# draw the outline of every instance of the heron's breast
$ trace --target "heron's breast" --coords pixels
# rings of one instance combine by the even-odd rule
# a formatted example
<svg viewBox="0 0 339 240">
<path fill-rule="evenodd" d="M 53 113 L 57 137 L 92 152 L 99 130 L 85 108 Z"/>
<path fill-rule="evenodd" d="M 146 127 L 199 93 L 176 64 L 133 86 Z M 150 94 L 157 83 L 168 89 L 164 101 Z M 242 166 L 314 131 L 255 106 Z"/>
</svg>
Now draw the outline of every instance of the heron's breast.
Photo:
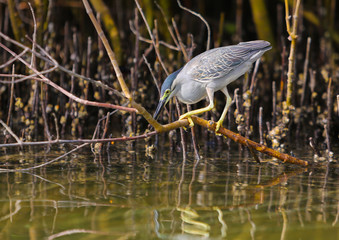
<svg viewBox="0 0 339 240">
<path fill-rule="evenodd" d="M 195 81 L 189 81 L 186 83 L 182 83 L 176 95 L 180 102 L 182 102 L 186 104 L 192 104 L 196 103 L 205 98 L 207 94 L 206 92 L 206 88 L 205 84 L 200 83 Z"/>
</svg>

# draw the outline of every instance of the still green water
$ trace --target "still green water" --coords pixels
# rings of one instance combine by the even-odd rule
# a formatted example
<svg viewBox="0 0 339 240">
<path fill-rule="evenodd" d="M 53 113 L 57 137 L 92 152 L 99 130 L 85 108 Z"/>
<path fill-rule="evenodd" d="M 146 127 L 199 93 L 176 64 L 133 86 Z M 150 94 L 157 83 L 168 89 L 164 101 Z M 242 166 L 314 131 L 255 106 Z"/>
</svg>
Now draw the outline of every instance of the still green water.
<svg viewBox="0 0 339 240">
<path fill-rule="evenodd" d="M 196 163 L 191 155 L 183 165 L 182 154 L 173 152 L 164 148 L 152 157 L 146 156 L 144 150 L 125 152 L 126 146 L 122 144 L 99 156 L 92 153 L 89 148 L 74 153 L 48 166 L 26 172 L 0 172 L 0 239 L 235 239 L 339 239 L 339 172 L 336 162 L 322 166 L 305 168 L 283 164 L 265 162 L 258 164 L 245 152 L 239 153 L 237 146 L 231 153 L 227 150 L 202 153 L 205 157 Z M 63 148 L 52 147 L 49 151 L 42 149 L 30 150 L 24 153 L 16 152 L 3 152 L 1 158 L 1 169 L 6 164 L 27 167 L 51 160 L 75 146 Z M 312 152 L 306 149 L 294 153 L 304 160 L 313 161 Z M 271 160 L 265 156 L 264 161 Z"/>
</svg>

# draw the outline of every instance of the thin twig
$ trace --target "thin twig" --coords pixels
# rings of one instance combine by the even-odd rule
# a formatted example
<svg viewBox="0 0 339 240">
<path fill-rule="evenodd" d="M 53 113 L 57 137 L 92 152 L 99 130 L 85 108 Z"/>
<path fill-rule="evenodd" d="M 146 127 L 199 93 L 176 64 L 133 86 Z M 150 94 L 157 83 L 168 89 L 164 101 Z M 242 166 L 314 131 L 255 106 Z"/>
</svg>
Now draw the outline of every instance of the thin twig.
<svg viewBox="0 0 339 240">
<path fill-rule="evenodd" d="M 17 142 L 19 146 L 22 146 L 23 142 L 20 139 L 11 129 L 7 124 L 0 119 L 0 122 L 1 124 L 7 131 Z"/>
<path fill-rule="evenodd" d="M 35 51 L 36 45 L 36 41 L 37 25 L 36 20 L 33 8 L 32 7 L 30 2 L 27 2 L 29 6 L 32 16 L 33 22 L 33 33 L 32 50 L 31 67 L 35 68 L 36 66 L 36 58 L 34 53 Z"/>
<path fill-rule="evenodd" d="M 153 80 L 157 88 L 159 95 L 159 97 L 161 92 L 160 87 L 155 77 L 150 64 L 147 59 L 145 55 L 143 53 L 143 58 L 147 66 L 148 67 L 151 74 Z"/>
<path fill-rule="evenodd" d="M 303 79 L 302 92 L 300 105 L 303 106 L 305 97 L 306 87 L 307 78 L 308 74 L 308 70 L 309 58 L 310 52 L 311 38 L 309 37 L 308 36 L 307 41 L 306 54 L 305 59 L 303 73 Z"/>
<path fill-rule="evenodd" d="M 56 135 L 57 135 L 56 139 L 58 140 L 60 137 L 59 133 L 59 129 L 58 120 L 54 112 L 53 111 L 52 115 L 54 119 L 55 126 L 56 130 Z"/>
<path fill-rule="evenodd" d="M 85 105 L 86 105 L 109 108 L 118 109 L 129 112 L 134 112 L 137 110 L 134 108 L 124 107 L 117 105 L 106 103 L 95 102 L 82 99 L 78 97 L 77 97 L 66 90 L 62 88 L 50 80 L 42 74 L 37 69 L 31 68 L 30 64 L 29 64 L 21 58 L 18 58 L 20 61 L 34 72 L 40 77 L 39 81 L 43 82 L 53 87 L 70 98 L 74 99 L 73 100 Z M 18 55 L 12 51 L 6 47 L 6 46 L 1 43 L 0 42 L 0 47 L 1 47 L 14 56 Z"/>
<path fill-rule="evenodd" d="M 259 110 L 259 132 L 260 140 L 260 144 L 263 144 L 264 143 L 263 138 L 263 119 L 262 121 L 263 117 L 263 107 L 260 107 Z"/>
<path fill-rule="evenodd" d="M 181 37 L 177 26 L 175 21 L 172 17 L 172 24 L 174 29 L 176 33 L 176 35 L 178 39 L 180 48 L 182 53 L 183 53 L 185 61 L 188 62 L 189 60 L 187 53 L 187 52 L 184 45 Z"/>
<path fill-rule="evenodd" d="M 0 65 L 0 69 L 4 68 L 16 61 L 19 57 L 23 56 L 28 50 L 29 49 L 24 49 L 22 52 L 15 57 L 14 57 L 7 61 L 3 64 Z"/>
<path fill-rule="evenodd" d="M 180 1 L 181 0 L 177 0 L 178 6 L 184 10 L 198 17 L 203 21 L 206 26 L 208 34 L 207 39 L 207 43 L 206 50 L 209 50 L 210 48 L 210 42 L 211 32 L 210 27 L 206 20 L 200 15 L 202 14 L 199 14 L 183 6 L 182 5 Z"/>
<path fill-rule="evenodd" d="M 272 127 L 274 128 L 276 124 L 277 108 L 277 98 L 276 83 L 274 80 L 272 83 L 272 93 L 273 97 L 272 102 Z"/>
<path fill-rule="evenodd" d="M 61 65 L 50 55 L 38 44 L 36 44 L 36 46 L 45 56 L 37 52 L 33 53 L 36 54 L 34 55 L 45 61 L 55 66 L 54 67 L 50 69 L 54 69 L 57 68 L 62 71 L 70 75 L 90 82 L 97 86 L 99 86 L 103 88 L 104 89 L 111 91 L 115 94 L 121 97 L 125 98 L 126 97 L 116 90 L 108 86 L 100 81 L 89 78 L 86 77 L 70 70 Z M 0 37 L 4 38 L 7 41 L 25 50 L 24 51 L 24 52 L 28 51 L 28 52 L 32 53 L 32 49 L 31 49 L 20 43 L 9 37 L 1 32 L 0 33 Z M 22 79 L 20 79 L 20 81 L 24 81 L 29 77 Z M 32 41 L 29 37 L 25 36 L 31 41 Z M 32 74 L 32 76 L 37 76 L 34 74 Z M 17 79 L 15 83 L 19 82 Z M 17 57 L 13 59 L 16 59 L 20 57 Z"/>
<path fill-rule="evenodd" d="M 332 82 L 332 78 L 330 76 L 327 91 L 327 122 L 325 125 L 326 137 L 326 141 L 328 152 L 328 154 L 331 150 L 331 147 L 329 134 L 331 127 L 332 104 L 331 89 Z"/>
<path fill-rule="evenodd" d="M 50 141 L 46 141 L 26 142 L 22 142 L 22 144 L 16 143 L 0 144 L 0 148 L 7 147 L 27 146 L 50 145 L 48 144 L 74 144 L 89 143 L 87 144 L 94 143 L 115 142 L 135 141 L 135 140 L 147 138 L 157 134 L 157 132 L 156 131 L 152 131 L 144 134 L 135 136 L 127 137 L 126 136 L 114 138 L 107 138 L 103 139 L 99 138 L 95 139 L 84 139 L 70 140 L 58 139 Z"/>
<path fill-rule="evenodd" d="M 139 35 L 138 34 L 137 30 L 134 28 L 133 23 L 132 21 L 129 21 L 130 28 L 132 32 L 137 38 L 140 41 L 150 44 L 152 44 L 152 40 L 146 38 Z M 176 51 L 180 51 L 180 48 L 172 45 L 168 43 L 163 41 L 164 40 L 159 40 L 159 44 L 164 46 L 168 48 Z"/>
<path fill-rule="evenodd" d="M 169 74 L 166 67 L 163 62 L 158 48 L 156 47 L 156 43 L 154 37 L 150 28 L 147 22 L 146 18 L 138 1 L 139 0 L 135 0 L 135 2 L 139 11 L 139 12 L 143 19 L 148 32 L 152 41 L 152 43 L 154 46 L 155 51 L 159 61 L 162 66 L 162 67 L 168 77 Z"/>
<path fill-rule="evenodd" d="M 286 19 L 286 23 L 287 31 L 289 34 L 289 38 L 291 42 L 290 52 L 288 60 L 289 60 L 288 66 L 287 81 L 287 90 L 286 99 L 287 107 L 289 107 L 292 103 L 292 98 L 293 86 L 292 84 L 295 73 L 294 67 L 295 61 L 296 41 L 297 37 L 297 27 L 299 10 L 300 4 L 300 0 L 297 0 L 294 12 L 293 19 L 292 32 L 291 29 L 289 20 L 290 16 L 289 15 L 288 0 L 285 0 Z"/>
<path fill-rule="evenodd" d="M 167 26 L 169 32 L 174 42 L 177 47 L 176 48 L 179 52 L 180 48 L 178 41 L 175 36 L 173 32 L 173 29 L 170 27 L 168 19 L 164 12 L 162 8 L 158 3 L 156 0 L 155 3 L 156 5 L 160 11 Z"/>
<path fill-rule="evenodd" d="M 10 101 L 8 112 L 7 120 L 6 122 L 8 126 L 10 125 L 11 113 L 12 113 L 14 98 L 14 77 L 12 77 L 12 82 L 10 90 L 10 97 L 9 101 Z M 12 76 L 15 72 L 15 65 L 13 65 L 12 68 Z"/>
<path fill-rule="evenodd" d="M 85 7 L 86 11 L 92 22 L 106 50 L 112 65 L 121 88 L 126 97 L 130 100 L 132 100 L 132 95 L 131 95 L 126 83 L 124 79 L 115 55 L 102 29 L 93 13 L 93 11 L 90 6 L 87 0 L 83 0 L 83 3 Z"/>
</svg>

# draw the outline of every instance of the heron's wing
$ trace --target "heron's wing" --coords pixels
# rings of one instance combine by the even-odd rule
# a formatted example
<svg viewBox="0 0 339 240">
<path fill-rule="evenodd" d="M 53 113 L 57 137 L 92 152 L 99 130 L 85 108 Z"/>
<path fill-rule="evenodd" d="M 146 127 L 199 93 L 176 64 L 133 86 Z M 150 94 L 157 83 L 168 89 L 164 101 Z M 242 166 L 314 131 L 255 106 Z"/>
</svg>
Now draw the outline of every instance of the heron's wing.
<svg viewBox="0 0 339 240">
<path fill-rule="evenodd" d="M 252 56 L 264 48 L 260 42 L 255 41 L 253 42 L 241 43 L 237 45 L 225 47 L 218 48 L 207 51 L 197 56 L 191 60 L 188 64 L 190 64 L 188 73 L 194 80 L 207 83 L 216 79 L 224 77 L 247 60 Z"/>
</svg>

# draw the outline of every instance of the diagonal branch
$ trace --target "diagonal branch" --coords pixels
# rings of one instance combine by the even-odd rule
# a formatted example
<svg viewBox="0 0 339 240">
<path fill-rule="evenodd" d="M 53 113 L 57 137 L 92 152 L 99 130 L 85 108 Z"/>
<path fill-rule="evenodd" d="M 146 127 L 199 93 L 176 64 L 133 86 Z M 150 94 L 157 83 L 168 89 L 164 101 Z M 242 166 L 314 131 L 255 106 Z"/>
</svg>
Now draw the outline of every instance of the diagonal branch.
<svg viewBox="0 0 339 240">
<path fill-rule="evenodd" d="M 106 50 L 114 69 L 121 88 L 126 97 L 131 101 L 132 100 L 132 96 L 127 86 L 120 69 L 114 53 L 102 29 L 93 13 L 93 11 L 90 6 L 87 0 L 83 0 L 83 3 L 85 7 L 86 11 L 92 22 Z"/>
</svg>

